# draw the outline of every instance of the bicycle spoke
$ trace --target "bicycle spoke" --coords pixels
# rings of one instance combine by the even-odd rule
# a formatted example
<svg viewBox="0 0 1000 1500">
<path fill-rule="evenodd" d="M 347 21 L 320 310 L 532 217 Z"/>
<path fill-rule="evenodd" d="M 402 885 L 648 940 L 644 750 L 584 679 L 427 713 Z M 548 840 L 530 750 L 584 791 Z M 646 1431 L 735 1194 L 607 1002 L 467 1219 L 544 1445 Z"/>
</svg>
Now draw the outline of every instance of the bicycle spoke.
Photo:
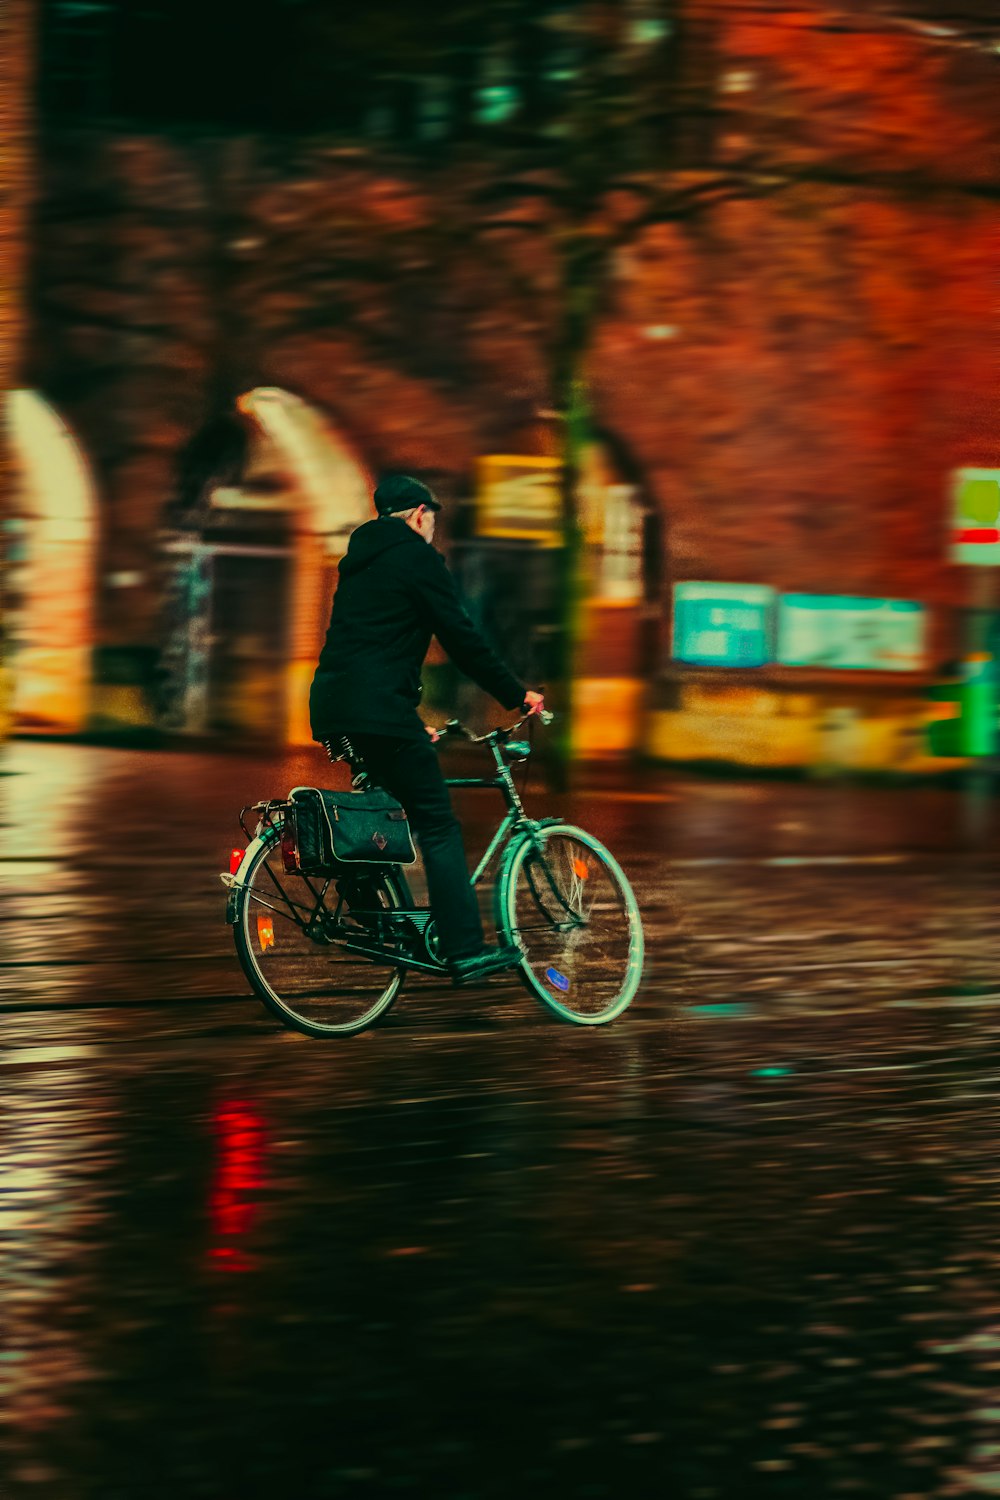
<svg viewBox="0 0 1000 1500">
<path fill-rule="evenodd" d="M 303 880 L 313 899 L 314 903 L 313 912 L 318 911 L 325 901 L 326 893 L 329 888 L 330 882 L 329 878 L 325 883 L 322 892 L 318 894 L 308 877 L 300 876 L 296 877 Z M 271 868 L 269 863 L 265 863 L 263 867 L 267 875 L 283 900 L 293 908 L 295 904 L 287 894 L 284 887 L 278 879 L 276 874 Z M 282 859 L 282 873 L 284 874 L 284 867 Z"/>
<path fill-rule="evenodd" d="M 564 1018 L 592 1023 L 612 1018 L 631 1000 L 641 972 L 642 946 L 641 921 L 630 888 L 608 852 L 596 840 L 581 831 L 566 827 L 541 831 L 538 844 L 513 866 L 512 885 L 505 896 L 512 933 L 526 950 L 526 977 L 538 997 Z"/>
<path fill-rule="evenodd" d="M 402 903 L 381 870 L 368 877 L 364 908 L 353 913 L 342 891 L 337 893 L 335 910 L 325 904 L 333 879 L 305 881 L 293 897 L 287 890 L 279 842 L 272 841 L 262 850 L 248 872 L 240 909 L 242 917 L 237 934 L 237 948 L 248 976 L 265 1003 L 286 1023 L 315 1035 L 354 1031 L 368 1024 L 392 1004 L 405 972 L 385 948 L 374 927 Z M 384 959 L 350 952 L 348 937 L 385 954 Z M 349 920 L 358 923 L 354 929 L 344 926 Z M 314 905 L 305 905 L 306 890 Z M 283 905 L 277 906 L 272 890 Z"/>
<path fill-rule="evenodd" d="M 297 906 L 291 901 L 286 899 L 286 903 L 292 915 L 283 911 L 261 896 L 256 891 L 250 890 L 248 894 L 248 899 L 253 901 L 300 927 L 305 927 L 315 914 L 315 912 L 308 913 L 308 921 L 303 922 L 293 913 L 306 910 Z"/>
</svg>

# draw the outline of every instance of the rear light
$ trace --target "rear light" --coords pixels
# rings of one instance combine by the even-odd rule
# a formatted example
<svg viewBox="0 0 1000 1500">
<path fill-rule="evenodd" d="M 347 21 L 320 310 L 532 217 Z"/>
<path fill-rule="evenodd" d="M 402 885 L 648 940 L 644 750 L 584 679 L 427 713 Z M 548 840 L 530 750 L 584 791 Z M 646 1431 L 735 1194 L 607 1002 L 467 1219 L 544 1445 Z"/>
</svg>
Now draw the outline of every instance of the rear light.
<svg viewBox="0 0 1000 1500">
<path fill-rule="evenodd" d="M 235 875 L 238 871 L 242 863 L 245 854 L 245 850 L 241 848 L 235 848 L 231 851 L 229 868 L 231 874 Z"/>
<path fill-rule="evenodd" d="M 291 816 L 287 816 L 283 826 L 281 840 L 281 853 L 284 872 L 289 874 L 298 873 L 299 868 L 296 841 L 296 833 L 294 821 Z"/>
</svg>

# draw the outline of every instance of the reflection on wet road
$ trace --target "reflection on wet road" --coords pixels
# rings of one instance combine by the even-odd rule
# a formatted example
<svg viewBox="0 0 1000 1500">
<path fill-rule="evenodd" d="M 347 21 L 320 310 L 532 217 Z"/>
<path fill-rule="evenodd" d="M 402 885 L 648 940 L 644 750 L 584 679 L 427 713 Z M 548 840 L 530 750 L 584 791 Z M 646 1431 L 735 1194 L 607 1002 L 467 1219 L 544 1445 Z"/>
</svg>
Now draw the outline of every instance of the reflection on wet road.
<svg viewBox="0 0 1000 1500">
<path fill-rule="evenodd" d="M 640 1496 L 953 1497 L 1000 1492 L 1000 1171 L 997 1165 L 1000 998 L 994 856 L 957 851 L 949 793 L 671 781 L 660 794 L 581 799 L 573 814 L 612 844 L 633 876 L 650 934 L 650 979 L 629 1015 L 597 1033 L 556 1026 L 516 987 L 461 995 L 415 980 L 382 1028 L 346 1042 L 322 1044 L 279 1030 L 245 992 L 220 915 L 233 803 L 301 779 L 300 767 L 19 744 L 11 750 L 0 875 L 0 981 L 3 1005 L 0 1269 L 6 1304 L 0 1358 L 0 1492 L 49 1500 L 128 1500 L 141 1496 Z"/>
</svg>

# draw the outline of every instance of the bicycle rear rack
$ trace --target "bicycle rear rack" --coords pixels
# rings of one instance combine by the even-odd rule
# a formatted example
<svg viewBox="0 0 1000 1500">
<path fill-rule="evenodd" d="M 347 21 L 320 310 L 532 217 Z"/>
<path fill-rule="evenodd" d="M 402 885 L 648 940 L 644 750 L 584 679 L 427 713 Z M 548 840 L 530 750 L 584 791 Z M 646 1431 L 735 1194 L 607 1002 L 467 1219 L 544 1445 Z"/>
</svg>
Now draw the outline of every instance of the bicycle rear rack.
<svg viewBox="0 0 1000 1500">
<path fill-rule="evenodd" d="M 269 799 L 242 807 L 239 816 L 240 827 L 248 841 L 258 836 L 262 829 L 269 828 L 275 832 L 279 831 L 273 815 L 280 810 L 283 816 L 291 804 L 285 799 Z M 258 827 L 252 832 L 247 826 L 246 817 L 249 813 L 258 813 Z"/>
</svg>

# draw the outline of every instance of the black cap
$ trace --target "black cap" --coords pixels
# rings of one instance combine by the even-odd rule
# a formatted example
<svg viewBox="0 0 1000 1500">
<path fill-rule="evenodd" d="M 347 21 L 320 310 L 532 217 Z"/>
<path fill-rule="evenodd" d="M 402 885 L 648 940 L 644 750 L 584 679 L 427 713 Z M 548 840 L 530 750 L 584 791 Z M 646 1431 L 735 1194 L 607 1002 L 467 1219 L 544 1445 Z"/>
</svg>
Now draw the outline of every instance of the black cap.
<svg viewBox="0 0 1000 1500">
<path fill-rule="evenodd" d="M 432 511 L 438 511 L 442 508 L 430 489 L 418 480 L 406 475 L 391 475 L 382 480 L 374 492 L 374 503 L 379 516 L 386 516 L 423 506 Z"/>
</svg>

